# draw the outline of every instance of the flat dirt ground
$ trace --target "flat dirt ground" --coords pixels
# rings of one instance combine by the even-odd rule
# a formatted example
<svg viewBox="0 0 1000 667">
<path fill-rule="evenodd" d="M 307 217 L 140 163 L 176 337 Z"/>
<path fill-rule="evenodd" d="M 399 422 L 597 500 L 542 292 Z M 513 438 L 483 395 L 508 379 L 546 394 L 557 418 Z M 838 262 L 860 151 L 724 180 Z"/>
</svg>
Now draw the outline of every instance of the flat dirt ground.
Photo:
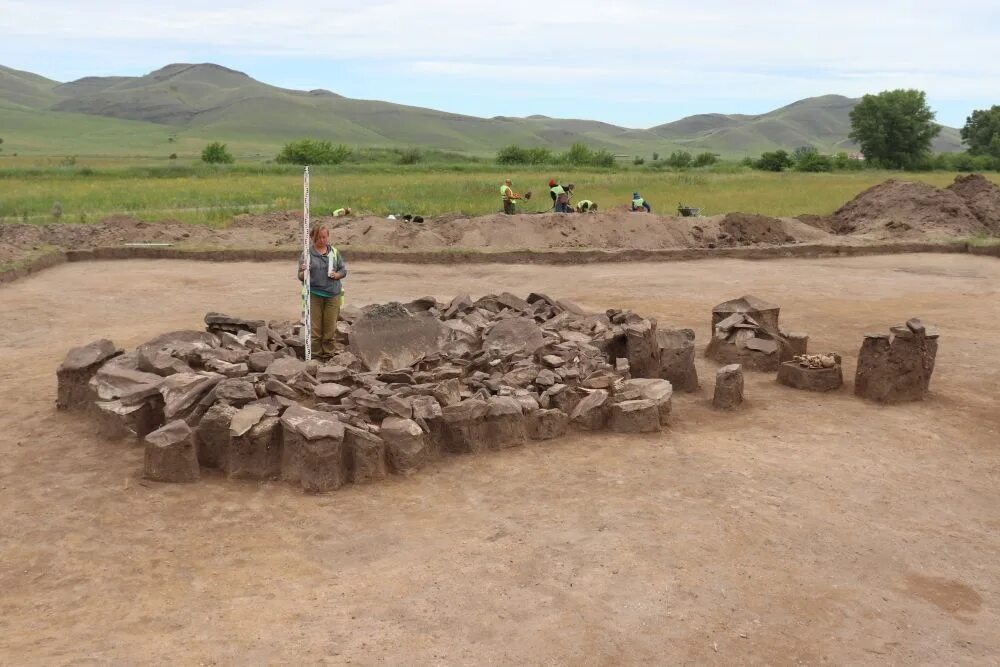
<svg viewBox="0 0 1000 667">
<path fill-rule="evenodd" d="M 670 324 L 695 328 L 703 348 L 712 305 L 749 292 L 782 305 L 783 327 L 811 333 L 811 350 L 842 352 L 848 379 L 863 335 L 916 316 L 941 327 L 941 345 L 930 397 L 923 403 L 883 408 L 852 397 L 851 383 L 830 396 L 778 387 L 772 375 L 748 374 L 746 410 L 720 415 L 709 408 L 715 365 L 698 358 L 703 390 L 675 398 L 674 424 L 659 436 L 580 435 L 477 457 L 449 457 L 414 476 L 312 498 L 280 484 L 236 483 L 212 475 L 195 485 L 160 485 L 141 481 L 142 448 L 95 439 L 90 422 L 54 410 L 55 369 L 68 348 L 104 336 L 131 347 L 167 330 L 198 327 L 209 309 L 250 317 L 293 318 L 298 306 L 291 264 L 142 261 L 66 264 L 0 290 L 0 664 L 22 664 L 620 663 L 701 664 L 997 664 L 1000 649 L 1000 260 L 965 255 L 901 255 L 844 259 L 612 264 L 565 267 L 513 265 L 442 266 L 350 263 L 349 298 L 353 304 L 462 293 L 545 291 L 592 309 L 631 308 Z"/>
</svg>

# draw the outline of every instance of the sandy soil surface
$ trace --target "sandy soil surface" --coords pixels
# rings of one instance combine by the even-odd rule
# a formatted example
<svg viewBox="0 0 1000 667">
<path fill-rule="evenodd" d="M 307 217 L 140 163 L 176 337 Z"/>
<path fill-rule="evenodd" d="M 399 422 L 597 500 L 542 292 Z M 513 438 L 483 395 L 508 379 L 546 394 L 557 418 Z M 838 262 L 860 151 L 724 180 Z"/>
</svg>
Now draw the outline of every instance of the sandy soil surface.
<svg viewBox="0 0 1000 667">
<path fill-rule="evenodd" d="M 68 348 L 104 336 L 131 347 L 165 330 L 198 326 L 208 309 L 265 318 L 294 318 L 298 295 L 286 263 L 127 261 L 63 265 L 0 290 L 0 664 L 466 663 L 985 664 L 1000 661 L 1000 404 L 1000 261 L 964 255 L 907 255 L 825 260 L 738 261 L 557 267 L 496 265 L 442 267 L 354 263 L 350 295 L 355 304 L 432 295 L 540 290 L 594 309 L 623 306 L 696 331 L 702 348 L 713 304 L 749 292 L 780 304 L 785 328 L 810 332 L 812 351 L 840 351 L 850 378 L 862 334 L 916 315 L 941 327 L 941 346 L 930 398 L 919 404 L 880 408 L 853 398 L 849 386 L 830 396 L 778 387 L 771 375 L 748 374 L 748 407 L 737 414 L 717 414 L 708 407 L 714 366 L 699 357 L 702 392 L 676 397 L 673 426 L 658 436 L 579 435 L 477 457 L 450 457 L 411 477 L 311 498 L 280 484 L 236 483 L 213 476 L 196 485 L 158 485 L 140 480 L 141 448 L 98 441 L 89 422 L 54 411 L 55 368 Z"/>
</svg>

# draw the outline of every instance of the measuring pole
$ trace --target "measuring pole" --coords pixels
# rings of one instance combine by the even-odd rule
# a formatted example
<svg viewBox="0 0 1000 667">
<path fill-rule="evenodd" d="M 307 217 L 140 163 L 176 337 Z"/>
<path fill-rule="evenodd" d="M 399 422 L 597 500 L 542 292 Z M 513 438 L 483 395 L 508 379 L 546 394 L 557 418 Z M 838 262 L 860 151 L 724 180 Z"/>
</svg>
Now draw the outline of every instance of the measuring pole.
<svg viewBox="0 0 1000 667">
<path fill-rule="evenodd" d="M 312 359 L 311 346 L 312 337 L 311 333 L 310 280 L 311 259 L 310 224 L 310 187 L 309 168 L 307 165 L 304 170 L 303 185 L 303 256 L 306 267 L 304 274 L 302 293 L 303 323 L 304 357 L 307 362 Z"/>
</svg>

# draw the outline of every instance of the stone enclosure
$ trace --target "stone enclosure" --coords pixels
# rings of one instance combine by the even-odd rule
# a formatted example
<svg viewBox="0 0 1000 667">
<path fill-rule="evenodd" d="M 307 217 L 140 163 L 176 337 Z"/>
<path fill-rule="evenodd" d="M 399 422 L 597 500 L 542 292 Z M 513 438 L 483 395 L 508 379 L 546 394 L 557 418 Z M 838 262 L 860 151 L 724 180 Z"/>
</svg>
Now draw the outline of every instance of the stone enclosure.
<svg viewBox="0 0 1000 667">
<path fill-rule="evenodd" d="M 476 299 L 462 295 L 445 304 L 429 298 L 343 310 L 338 329 L 339 353 L 329 360 L 305 362 L 299 323 L 248 320 L 211 312 L 205 316 L 206 329 L 165 333 L 126 353 L 105 339 L 71 350 L 58 370 L 57 407 L 92 415 L 105 439 L 134 439 L 145 447 L 144 476 L 159 482 L 197 481 L 204 469 L 215 469 L 232 479 L 283 480 L 311 492 L 328 492 L 348 483 L 371 482 L 393 474 L 411 474 L 436 457 L 500 449 L 558 437 L 572 429 L 626 433 L 657 433 L 670 421 L 673 390 L 693 391 L 699 387 L 694 364 L 694 331 L 658 328 L 656 321 L 619 309 L 591 315 L 571 303 L 532 293 L 525 299 L 506 293 Z"/>
<path fill-rule="evenodd" d="M 162 482 L 195 482 L 209 468 L 234 479 L 282 480 L 313 493 L 332 491 L 348 483 L 369 483 L 393 474 L 411 474 L 438 457 L 496 450 L 559 437 L 571 430 L 656 433 L 670 422 L 673 392 L 698 390 L 693 330 L 660 328 L 656 321 L 623 309 L 588 314 L 573 303 L 534 293 L 524 299 L 507 292 L 476 299 L 461 294 L 446 304 L 429 298 L 343 309 L 338 328 L 338 354 L 323 361 L 305 362 L 299 323 L 250 320 L 208 312 L 205 329 L 167 332 L 126 353 L 106 339 L 70 350 L 57 372 L 57 408 L 82 412 L 93 417 L 103 438 L 140 441 L 145 449 L 144 476 Z M 716 306 L 706 356 L 723 364 L 716 376 L 712 402 L 718 410 L 736 410 L 744 404 L 743 370 L 776 371 L 779 384 L 811 391 L 835 391 L 843 381 L 839 354 L 807 354 L 808 335 L 780 331 L 778 306 L 749 295 Z M 913 318 L 887 335 L 867 334 L 859 354 L 854 393 L 882 404 L 922 399 L 927 392 L 937 352 L 937 332 Z"/>
</svg>

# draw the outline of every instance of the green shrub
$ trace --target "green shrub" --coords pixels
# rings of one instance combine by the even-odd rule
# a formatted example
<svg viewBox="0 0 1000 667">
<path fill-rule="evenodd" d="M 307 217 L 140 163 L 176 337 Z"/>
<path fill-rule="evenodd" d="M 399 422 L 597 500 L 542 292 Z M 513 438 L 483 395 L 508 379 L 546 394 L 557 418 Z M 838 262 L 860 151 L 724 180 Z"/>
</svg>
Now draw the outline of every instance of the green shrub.
<svg viewBox="0 0 1000 667">
<path fill-rule="evenodd" d="M 168 158 L 170 160 L 176 160 L 178 156 L 177 155 L 176 153 L 171 153 Z"/>
<path fill-rule="evenodd" d="M 280 164 L 311 165 L 332 165 L 341 164 L 352 155 L 351 149 L 342 144 L 335 146 L 329 141 L 323 140 L 303 139 L 287 143 L 275 158 L 275 162 Z"/>
<path fill-rule="evenodd" d="M 760 158 L 752 162 L 754 169 L 769 171 L 779 172 L 794 165 L 790 155 L 783 148 L 776 151 L 763 153 Z"/>
<path fill-rule="evenodd" d="M 666 160 L 667 165 L 674 168 L 682 169 L 690 167 L 692 165 L 693 159 L 690 153 L 686 151 L 675 151 L 670 154 Z"/>
<path fill-rule="evenodd" d="M 795 162 L 795 169 L 799 171 L 808 172 L 827 172 L 832 171 L 832 164 L 831 159 L 827 156 L 821 155 L 814 150 L 813 151 L 802 153 Z"/>
<path fill-rule="evenodd" d="M 399 155 L 397 162 L 402 165 L 411 165 L 416 164 L 422 161 L 423 155 L 419 149 L 415 148 L 410 148 L 404 150 L 398 151 Z"/>
<path fill-rule="evenodd" d="M 583 143 L 577 142 L 572 145 L 570 149 L 559 158 L 559 161 L 565 164 L 576 166 L 613 167 L 615 163 L 614 155 L 608 151 L 603 149 L 595 151 L 591 149 Z"/>
<path fill-rule="evenodd" d="M 219 142 L 212 142 L 203 149 L 201 156 L 202 161 L 209 164 L 230 164 L 234 162 L 234 158 L 228 150 L 226 144 Z"/>
<path fill-rule="evenodd" d="M 633 164 L 637 166 L 642 165 L 645 163 L 645 159 L 639 156 L 636 156 L 633 160 Z"/>
<path fill-rule="evenodd" d="M 701 167 L 710 166 L 716 164 L 719 159 L 719 155 L 711 152 L 703 152 L 694 157 L 692 164 L 695 167 Z"/>
</svg>

